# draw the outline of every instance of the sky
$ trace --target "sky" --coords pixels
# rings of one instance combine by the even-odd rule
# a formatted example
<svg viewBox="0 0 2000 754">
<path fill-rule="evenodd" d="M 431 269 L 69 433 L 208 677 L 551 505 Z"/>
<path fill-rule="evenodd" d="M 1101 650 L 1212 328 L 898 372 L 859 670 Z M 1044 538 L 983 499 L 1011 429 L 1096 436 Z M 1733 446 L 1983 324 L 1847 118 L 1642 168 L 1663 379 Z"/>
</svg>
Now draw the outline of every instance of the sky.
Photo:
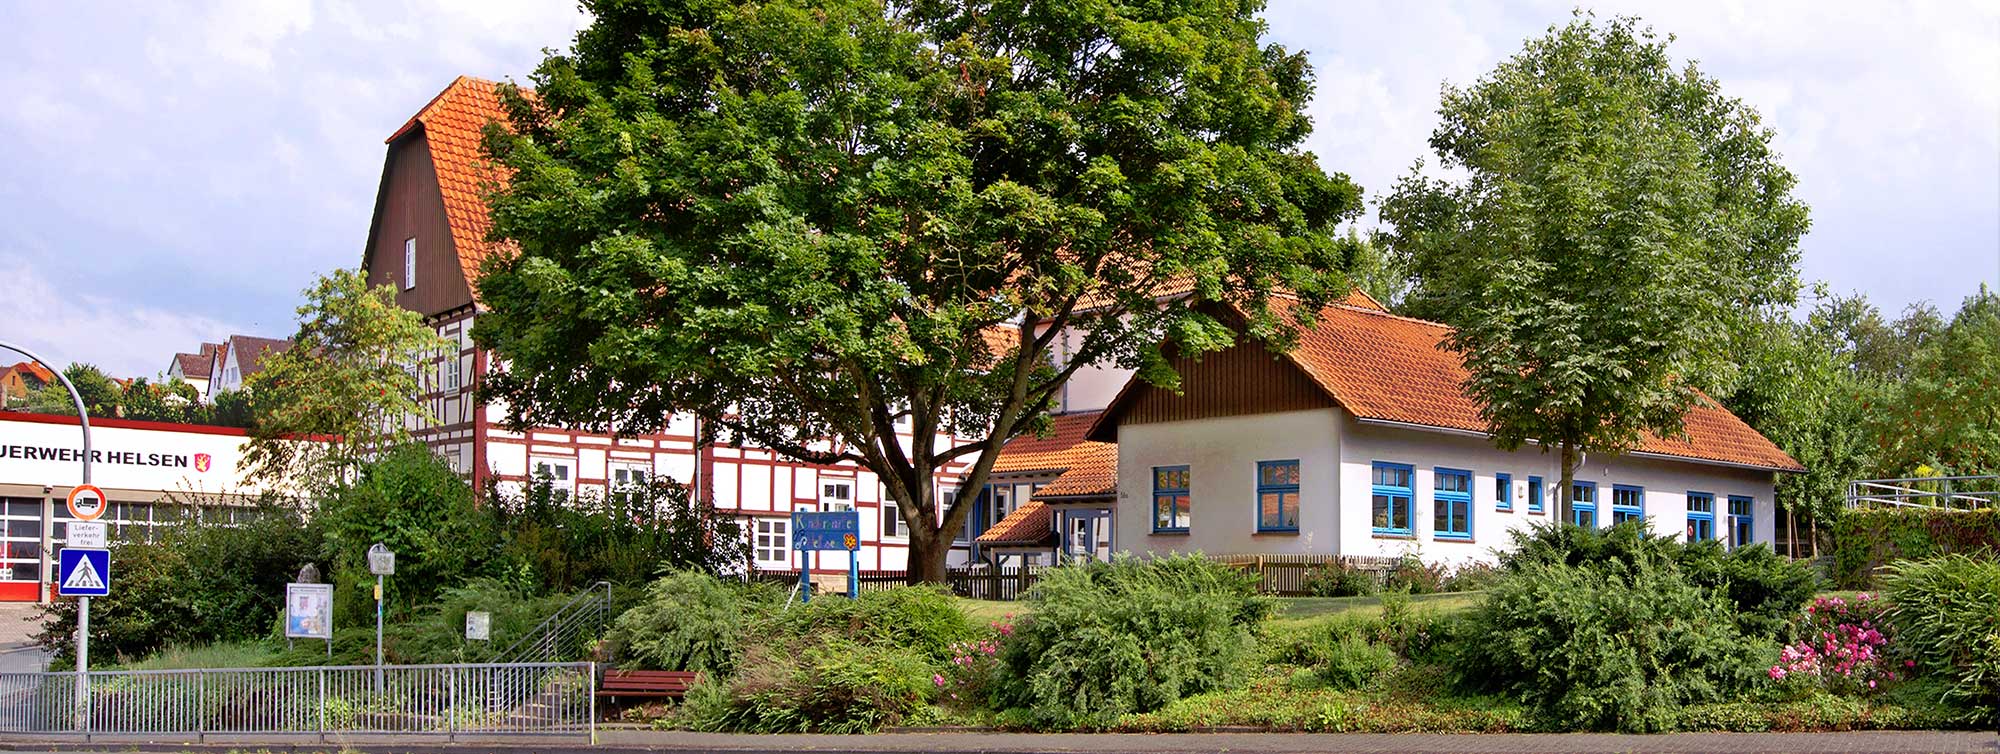
<svg viewBox="0 0 2000 754">
<path fill-rule="evenodd" d="M 0 123 L 0 340 L 21 343 L 57 363 L 87 360 L 119 376 L 156 376 L 175 354 L 234 333 L 283 337 L 292 331 L 299 292 L 319 273 L 359 264 L 389 135 L 459 74 L 523 81 L 548 48 L 563 48 L 589 19 L 571 3 L 486 0 L 220 0 L 199 2 L 0 4 L 0 90 L 11 94 Z M 1932 301 L 1948 313 L 1982 284 L 2000 287 L 2000 3 L 1654 2 L 1608 0 L 1581 5 L 1601 15 L 1634 15 L 1675 38 L 1669 51 L 1698 65 L 1762 114 L 1813 218 L 1802 244 L 1802 279 L 1865 294 L 1891 317 L 1913 302 Z M 1443 85 L 1469 85 L 1532 37 L 1568 20 L 1576 2 L 1271 1 L 1270 41 L 1307 51 L 1318 75 L 1310 147 L 1327 170 L 1347 173 L 1367 191 L 1373 225 L 1376 202 L 1421 160 L 1436 164 L 1426 145 Z"/>
</svg>

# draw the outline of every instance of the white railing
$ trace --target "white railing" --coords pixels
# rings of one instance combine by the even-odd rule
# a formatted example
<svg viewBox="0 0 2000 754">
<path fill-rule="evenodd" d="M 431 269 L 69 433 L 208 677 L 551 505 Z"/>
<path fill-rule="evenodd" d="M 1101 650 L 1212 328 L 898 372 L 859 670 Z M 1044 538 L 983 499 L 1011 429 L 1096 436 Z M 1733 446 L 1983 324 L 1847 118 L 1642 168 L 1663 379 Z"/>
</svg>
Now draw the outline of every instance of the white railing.
<svg viewBox="0 0 2000 754">
<path fill-rule="evenodd" d="M 337 666 L 89 672 L 82 691 L 88 704 L 79 706 L 76 672 L 0 673 L 0 733 L 63 734 L 94 736 L 179 734 L 201 741 L 211 734 L 276 734 L 318 736 L 354 734 L 436 735 L 557 734 L 594 737 L 596 676 L 594 662 L 389 666 Z"/>
<path fill-rule="evenodd" d="M 1884 507 L 1916 507 L 1961 510 L 1974 510 L 2000 506 L 2000 475 L 1857 480 L 1849 483 L 1846 502 L 1849 508 Z"/>
</svg>

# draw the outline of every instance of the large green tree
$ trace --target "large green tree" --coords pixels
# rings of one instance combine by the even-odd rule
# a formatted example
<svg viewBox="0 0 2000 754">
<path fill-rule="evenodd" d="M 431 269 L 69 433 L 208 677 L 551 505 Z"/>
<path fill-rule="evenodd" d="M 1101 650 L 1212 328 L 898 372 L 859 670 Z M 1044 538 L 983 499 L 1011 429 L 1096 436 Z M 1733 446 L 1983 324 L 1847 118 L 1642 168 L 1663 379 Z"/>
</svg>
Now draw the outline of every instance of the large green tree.
<svg viewBox="0 0 2000 754">
<path fill-rule="evenodd" d="M 1359 212 L 1359 190 L 1301 150 L 1312 77 L 1304 55 L 1263 43 L 1258 0 L 1165 0 L 1151 3 L 905 0 L 597 0 L 583 3 L 595 18 L 569 53 L 550 55 L 533 75 L 534 97 L 509 94 L 512 129 L 489 128 L 487 146 L 512 177 L 491 199 L 496 238 L 512 242 L 483 270 L 477 340 L 509 363 L 485 388 L 510 406 L 515 424 L 559 423 L 631 433 L 658 429 L 670 414 L 695 414 L 720 440 L 758 445 L 809 463 L 852 462 L 877 473 L 911 529 L 911 579 L 941 581 L 950 541 L 968 514 L 970 497 L 935 511 L 934 472 L 977 458 L 958 483 L 978 489 L 1006 439 L 1041 428 L 1065 378 L 1088 363 L 1119 364 L 1172 387 L 1161 342 L 1198 354 L 1231 343 L 1233 330 L 1193 306 L 1204 299 L 1240 301 L 1258 337 L 1286 338 L 1293 327 L 1267 305 L 1277 289 L 1317 302 L 1344 291 L 1333 229 Z"/>
<path fill-rule="evenodd" d="M 1647 433 L 1676 434 L 1699 389 L 1731 371 L 1730 346 L 1751 331 L 1761 311 L 1795 299 L 1798 241 L 1808 226 L 1807 208 L 1791 195 L 1796 178 L 1780 164 L 1757 114 L 1691 65 L 1675 68 L 1664 41 L 1628 17 L 1603 23 L 1581 13 L 1572 22 L 1536 39 L 1469 88 L 1446 87 L 1431 144 L 1442 164 L 1463 178 L 1433 179 L 1413 171 L 1384 203 L 1381 216 L 1394 226 L 1387 243 L 1417 281 L 1404 307 L 1456 326 L 1449 345 L 1462 354 L 1470 373 L 1468 389 L 1478 398 L 1497 444 L 1510 450 L 1532 440 L 1561 455 L 1563 516 L 1569 518 L 1573 473 L 1584 452 L 1618 453 L 1634 447 Z"/>
<path fill-rule="evenodd" d="M 1877 446 L 1879 475 L 1886 477 L 1931 474 L 1969 475 L 2000 474 L 2000 294 L 1984 287 L 1966 299 L 1951 321 L 1909 353 L 1905 380 L 1895 386 L 1892 398 L 1870 412 Z M 1923 331 L 1921 324 L 1901 330 Z"/>
<path fill-rule="evenodd" d="M 449 346 L 416 312 L 397 306 L 392 286 L 369 287 L 363 272 L 341 269 L 321 277 L 304 291 L 305 302 L 297 310 L 299 325 L 288 351 L 265 357 L 261 370 L 244 381 L 253 425 L 245 449 L 246 476 L 258 477 L 278 488 L 301 493 L 321 494 L 350 479 L 357 465 L 366 455 L 409 442 L 409 427 L 429 416 L 418 396 L 431 362 Z"/>
</svg>

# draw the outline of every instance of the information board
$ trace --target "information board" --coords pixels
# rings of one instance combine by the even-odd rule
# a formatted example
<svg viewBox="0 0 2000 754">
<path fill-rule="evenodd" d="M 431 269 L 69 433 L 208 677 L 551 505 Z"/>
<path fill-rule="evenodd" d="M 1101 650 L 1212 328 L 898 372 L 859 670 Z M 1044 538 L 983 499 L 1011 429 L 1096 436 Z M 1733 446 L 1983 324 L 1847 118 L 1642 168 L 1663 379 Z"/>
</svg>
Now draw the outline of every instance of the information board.
<svg viewBox="0 0 2000 754">
<path fill-rule="evenodd" d="M 858 549 L 859 537 L 859 515 L 857 511 L 811 512 L 799 511 L 793 513 L 792 528 L 792 549 L 796 551 L 852 551 Z"/>
</svg>

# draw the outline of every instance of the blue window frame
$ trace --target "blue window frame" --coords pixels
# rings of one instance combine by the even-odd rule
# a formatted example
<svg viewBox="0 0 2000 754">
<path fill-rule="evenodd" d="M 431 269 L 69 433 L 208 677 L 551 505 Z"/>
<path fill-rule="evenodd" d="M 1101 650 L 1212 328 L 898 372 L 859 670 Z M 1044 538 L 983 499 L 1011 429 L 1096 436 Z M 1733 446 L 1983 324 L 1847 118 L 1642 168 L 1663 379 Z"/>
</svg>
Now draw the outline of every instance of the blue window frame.
<svg viewBox="0 0 2000 754">
<path fill-rule="evenodd" d="M 1690 491 L 1686 493 L 1687 505 L 1687 522 L 1686 526 L 1687 540 L 1691 542 L 1711 540 L 1715 538 L 1715 499 L 1713 494 L 1699 491 Z"/>
<path fill-rule="evenodd" d="M 1190 470 L 1187 465 L 1153 468 L 1154 533 L 1184 533 L 1188 531 L 1191 517 Z"/>
<path fill-rule="evenodd" d="M 1755 541 L 1754 526 L 1754 499 L 1750 497 L 1732 495 L 1727 498 L 1729 509 L 1729 521 L 1731 529 L 1731 546 L 1736 547 L 1750 544 Z"/>
<path fill-rule="evenodd" d="M 1495 479 L 1495 507 L 1497 511 L 1508 512 L 1513 511 L 1513 503 L 1511 482 L 1512 482 L 1511 474 L 1505 473 L 1497 473 Z"/>
<path fill-rule="evenodd" d="M 1532 514 L 1544 514 L 1544 500 L 1543 479 L 1539 476 L 1529 476 L 1528 481 L 1528 512 Z"/>
<path fill-rule="evenodd" d="M 1627 485 L 1614 485 L 1611 503 L 1611 523 L 1614 525 L 1628 521 L 1644 521 L 1644 491 L 1642 487 Z"/>
<path fill-rule="evenodd" d="M 1472 536 L 1471 520 L 1472 512 L 1472 475 L 1470 471 L 1441 468 L 1434 468 L 1434 538 L 1446 540 L 1470 540 Z"/>
<path fill-rule="evenodd" d="M 1400 536 L 1412 535 L 1411 512 L 1413 493 L 1413 467 L 1409 465 L 1380 462 L 1374 462 L 1372 473 L 1372 510 L 1373 532 L 1377 534 Z"/>
<path fill-rule="evenodd" d="M 1300 464 L 1298 460 L 1277 461 L 1262 461 L 1258 463 L 1257 491 L 1258 509 L 1257 530 L 1261 532 L 1298 532 Z"/>
<path fill-rule="evenodd" d="M 1598 525 L 1596 498 L 1597 486 L 1595 482 L 1575 480 L 1572 487 L 1572 524 L 1595 529 Z"/>
</svg>

